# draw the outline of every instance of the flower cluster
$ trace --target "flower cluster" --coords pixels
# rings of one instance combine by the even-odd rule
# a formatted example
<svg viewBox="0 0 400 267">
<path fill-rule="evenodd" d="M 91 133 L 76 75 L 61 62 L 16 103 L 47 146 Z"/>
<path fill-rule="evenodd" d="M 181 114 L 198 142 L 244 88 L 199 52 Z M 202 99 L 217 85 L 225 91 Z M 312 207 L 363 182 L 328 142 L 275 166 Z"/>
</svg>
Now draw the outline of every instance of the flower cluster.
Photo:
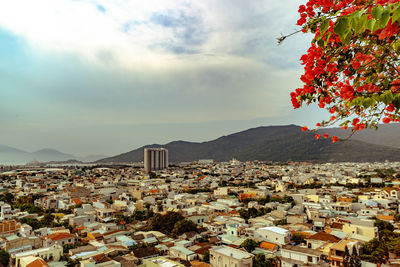
<svg viewBox="0 0 400 267">
<path fill-rule="evenodd" d="M 290 94 L 294 109 L 299 108 L 304 104 L 317 103 L 320 108 L 327 109 L 331 115 L 329 120 L 318 123 L 316 127 L 324 127 L 338 123 L 346 130 L 350 126 L 353 132 L 369 128 L 376 128 L 378 123 L 400 122 L 400 63 L 399 59 L 400 51 L 400 0 L 310 0 L 304 5 L 300 5 L 298 10 L 300 17 L 296 23 L 302 27 L 302 31 L 314 34 L 313 40 L 306 54 L 299 59 L 304 67 L 304 73 L 300 78 L 303 83 L 302 87 L 297 89 Z M 331 141 L 335 143 L 339 139 L 334 136 Z M 318 139 L 322 136 L 317 134 L 314 138 Z"/>
</svg>

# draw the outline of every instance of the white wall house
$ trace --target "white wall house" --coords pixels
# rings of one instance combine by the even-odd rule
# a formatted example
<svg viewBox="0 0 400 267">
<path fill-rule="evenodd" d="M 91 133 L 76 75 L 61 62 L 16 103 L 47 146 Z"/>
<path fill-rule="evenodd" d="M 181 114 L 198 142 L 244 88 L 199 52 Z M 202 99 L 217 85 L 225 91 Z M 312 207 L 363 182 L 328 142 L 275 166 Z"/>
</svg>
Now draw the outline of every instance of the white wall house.
<svg viewBox="0 0 400 267">
<path fill-rule="evenodd" d="M 291 239 L 291 233 L 290 231 L 283 228 L 273 226 L 271 227 L 266 227 L 260 228 L 255 231 L 255 238 L 256 238 L 260 241 L 264 241 L 280 245 L 284 245 L 289 243 Z"/>
<path fill-rule="evenodd" d="M 213 247 L 209 250 L 210 252 L 210 264 L 215 267 L 253 267 L 253 261 L 254 255 L 245 251 L 237 249 L 227 246 L 217 246 Z"/>
<path fill-rule="evenodd" d="M 313 249 L 296 246 L 287 245 L 281 248 L 281 267 L 288 267 L 299 266 L 297 267 L 314 265 L 317 266 L 329 266 L 329 262 L 321 260 L 321 255 L 323 254 L 321 251 Z"/>
</svg>

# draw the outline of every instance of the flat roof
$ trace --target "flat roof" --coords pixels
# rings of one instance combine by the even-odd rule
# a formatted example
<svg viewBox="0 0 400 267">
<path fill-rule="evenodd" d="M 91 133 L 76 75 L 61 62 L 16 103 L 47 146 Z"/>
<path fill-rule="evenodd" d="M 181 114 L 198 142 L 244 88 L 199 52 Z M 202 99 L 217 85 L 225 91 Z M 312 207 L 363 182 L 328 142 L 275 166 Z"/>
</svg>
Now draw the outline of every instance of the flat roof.
<svg viewBox="0 0 400 267">
<path fill-rule="evenodd" d="M 261 230 L 266 230 L 280 234 L 284 235 L 285 234 L 288 232 L 289 232 L 289 230 L 282 228 L 274 226 L 270 226 L 272 227 L 265 227 L 258 229 Z"/>
<path fill-rule="evenodd" d="M 210 249 L 210 250 L 224 255 L 227 256 L 229 256 L 239 260 L 244 259 L 253 258 L 254 256 L 253 254 L 237 249 L 227 246 L 215 246 Z"/>
</svg>

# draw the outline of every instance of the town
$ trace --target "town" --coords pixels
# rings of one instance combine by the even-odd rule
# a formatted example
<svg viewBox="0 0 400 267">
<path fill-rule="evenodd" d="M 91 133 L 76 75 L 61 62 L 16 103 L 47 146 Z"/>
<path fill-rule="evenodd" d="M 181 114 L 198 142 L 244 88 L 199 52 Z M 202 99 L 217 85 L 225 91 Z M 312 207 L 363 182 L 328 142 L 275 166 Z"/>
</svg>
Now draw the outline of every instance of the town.
<svg viewBox="0 0 400 267">
<path fill-rule="evenodd" d="M 2 166 L 0 174 L 1 179 L 0 212 L 0 261 L 3 266 L 30 267 L 49 266 L 53 267 L 72 266 L 92 267 L 97 266 L 117 267 L 122 266 L 233 266 L 237 267 L 268 266 L 379 266 L 400 263 L 400 231 L 396 230 L 400 219 L 398 204 L 400 197 L 400 162 L 366 163 L 326 163 L 322 164 L 298 162 L 277 163 L 257 161 L 243 162 L 233 159 L 229 162 L 214 162 L 210 159 L 168 165 L 168 154 L 161 157 L 163 151 L 157 150 L 160 155 L 149 155 L 144 165 L 46 165 L 34 163 L 22 166 Z M 161 168 L 154 170 L 154 162 L 148 162 L 158 157 L 165 158 L 166 165 L 156 162 Z"/>
</svg>

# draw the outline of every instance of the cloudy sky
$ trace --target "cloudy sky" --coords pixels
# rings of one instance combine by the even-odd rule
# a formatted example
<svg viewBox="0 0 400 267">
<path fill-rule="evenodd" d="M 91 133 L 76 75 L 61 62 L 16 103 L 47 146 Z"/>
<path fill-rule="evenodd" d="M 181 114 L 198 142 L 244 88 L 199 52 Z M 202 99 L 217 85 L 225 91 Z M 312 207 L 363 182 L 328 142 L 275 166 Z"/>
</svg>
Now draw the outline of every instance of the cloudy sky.
<svg viewBox="0 0 400 267">
<path fill-rule="evenodd" d="M 0 137 L 3 144 L 31 151 L 47 147 L 78 155 L 99 154 L 111 155 L 127 151 L 149 143 L 164 143 L 175 140 L 204 141 L 256 126 L 286 124 L 312 125 L 324 117 L 313 108 L 292 111 L 289 92 L 298 87 L 301 70 L 299 59 L 309 44 L 309 36 L 298 34 L 278 46 L 275 39 L 283 33 L 290 33 L 296 30 L 297 10 L 300 0 L 275 1 L 271 0 L 139 0 L 13 0 L 0 2 Z"/>
</svg>

